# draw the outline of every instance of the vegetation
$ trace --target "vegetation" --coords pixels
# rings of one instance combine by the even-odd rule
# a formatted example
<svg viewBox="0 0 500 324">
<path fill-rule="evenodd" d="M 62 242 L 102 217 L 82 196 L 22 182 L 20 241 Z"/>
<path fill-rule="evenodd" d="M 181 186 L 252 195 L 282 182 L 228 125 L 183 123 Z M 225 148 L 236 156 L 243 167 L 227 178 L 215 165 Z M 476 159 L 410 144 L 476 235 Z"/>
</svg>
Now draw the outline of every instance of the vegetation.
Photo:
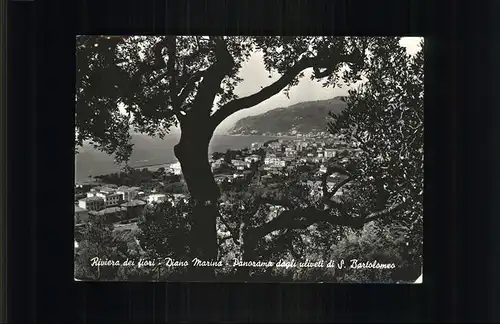
<svg viewBox="0 0 500 324">
<path fill-rule="evenodd" d="M 244 260 L 315 257 L 340 254 L 336 248 L 349 232 L 363 230 L 366 224 L 374 222 L 385 229 L 397 225 L 403 228 L 406 242 L 413 240 L 411 253 L 415 260 L 421 259 L 421 240 L 422 206 L 421 202 L 422 162 L 423 69 L 422 52 L 413 58 L 406 55 L 397 38 L 267 37 L 120 37 L 78 36 L 77 43 L 78 77 L 77 88 L 77 145 L 89 139 L 101 150 L 115 155 L 117 162 L 127 161 L 131 152 L 130 129 L 162 138 L 172 125 L 180 125 L 182 136 L 174 151 L 181 165 L 193 204 L 189 212 L 189 254 L 206 261 L 235 256 Z M 341 79 L 347 84 L 359 80 L 362 72 L 369 78 L 366 87 L 350 92 L 345 113 L 330 125 L 330 132 L 355 138 L 364 153 L 352 156 L 344 165 L 338 160 L 330 160 L 328 173 L 342 173 L 348 177 L 329 192 L 323 179 L 323 198 L 311 197 L 296 173 L 281 181 L 275 191 L 265 194 L 257 189 L 239 187 L 237 191 L 223 196 L 215 181 L 207 159 L 209 142 L 216 127 L 225 119 L 237 111 L 255 106 L 283 90 L 286 94 L 291 87 L 295 86 L 307 68 L 313 68 L 312 79 L 324 80 L 324 86 L 333 86 Z M 247 97 L 237 98 L 233 90 L 241 80 L 236 73 L 254 49 L 263 52 L 266 69 L 282 74 L 276 82 Z M 237 278 L 268 276 L 291 276 L 287 271 L 238 269 Z M 193 273 L 199 279 L 214 279 L 215 271 L 208 267 Z M 335 192 L 349 183 L 352 193 L 342 200 L 333 199 Z M 117 103 L 121 104 L 129 115 L 120 114 Z M 219 231 L 222 227 L 229 236 L 221 237 Z M 175 209 L 164 210 L 166 219 Z M 162 248 L 151 243 L 150 249 L 155 251 Z M 168 243 L 158 237 L 150 241 Z"/>
</svg>

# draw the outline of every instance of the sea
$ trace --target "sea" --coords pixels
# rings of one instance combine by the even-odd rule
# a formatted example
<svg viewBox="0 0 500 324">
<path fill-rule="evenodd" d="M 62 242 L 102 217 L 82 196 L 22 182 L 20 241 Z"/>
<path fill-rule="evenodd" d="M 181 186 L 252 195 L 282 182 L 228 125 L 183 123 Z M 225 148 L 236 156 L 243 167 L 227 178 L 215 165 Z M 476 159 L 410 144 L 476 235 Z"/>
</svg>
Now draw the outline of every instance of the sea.
<svg viewBox="0 0 500 324">
<path fill-rule="evenodd" d="M 172 163 L 177 162 L 173 149 L 180 139 L 180 134 L 169 134 L 163 139 L 153 138 L 145 135 L 135 134 L 132 139 L 134 146 L 129 165 L 135 168 L 147 168 L 151 170 L 155 170 L 161 167 L 165 167 Z M 120 166 L 115 164 L 112 156 L 97 150 L 88 145 L 85 145 L 77 150 L 80 152 L 75 155 L 75 182 L 79 183 L 89 181 L 94 177 L 100 175 L 114 173 L 120 171 Z M 236 135 L 214 135 L 209 146 L 209 152 L 224 152 L 229 149 L 238 149 L 249 148 L 252 143 L 257 142 L 263 143 L 273 139 L 295 139 L 292 137 L 278 137 L 258 136 Z"/>
</svg>

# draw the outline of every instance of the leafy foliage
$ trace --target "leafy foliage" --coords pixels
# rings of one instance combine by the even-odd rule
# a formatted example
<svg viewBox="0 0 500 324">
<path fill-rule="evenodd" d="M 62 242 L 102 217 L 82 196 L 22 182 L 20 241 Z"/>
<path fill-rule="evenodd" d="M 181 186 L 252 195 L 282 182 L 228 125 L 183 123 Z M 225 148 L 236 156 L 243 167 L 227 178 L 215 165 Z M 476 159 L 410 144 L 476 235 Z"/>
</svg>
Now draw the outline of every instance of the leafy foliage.
<svg viewBox="0 0 500 324">
<path fill-rule="evenodd" d="M 393 204 L 405 202 L 408 206 L 400 212 L 397 218 L 386 218 L 385 223 L 397 222 L 409 229 L 405 237 L 415 249 L 415 257 L 421 258 L 422 249 L 423 189 L 423 70 L 423 48 L 414 56 L 408 55 L 395 39 L 381 39 L 376 42 L 376 46 L 368 64 L 372 67 L 367 73 L 368 83 L 358 89 L 350 91 L 346 99 L 347 107 L 341 115 L 329 125 L 332 133 L 343 135 L 349 138 L 353 146 L 361 149 L 361 154 L 350 158 L 345 166 L 356 180 L 352 189 L 357 194 L 353 212 L 361 214 L 382 209 Z"/>
<path fill-rule="evenodd" d="M 145 213 L 145 221 L 139 225 L 141 232 L 138 238 L 143 248 L 156 258 L 165 258 L 170 257 L 176 259 L 186 259 L 189 252 L 189 245 L 190 221 L 189 217 L 192 207 L 192 203 L 181 200 L 174 204 L 167 202 L 158 204 L 147 209 Z"/>
<path fill-rule="evenodd" d="M 118 267 L 110 267 L 106 266 L 102 267 L 92 266 L 92 259 L 97 258 L 104 260 L 114 260 L 122 262 L 127 259 L 127 243 L 121 240 L 117 240 L 113 238 L 113 226 L 105 223 L 95 216 L 90 216 L 89 222 L 83 229 L 81 235 L 84 239 L 79 243 L 79 247 L 75 254 L 75 278 L 86 280 L 113 280 L 116 278 Z"/>
</svg>

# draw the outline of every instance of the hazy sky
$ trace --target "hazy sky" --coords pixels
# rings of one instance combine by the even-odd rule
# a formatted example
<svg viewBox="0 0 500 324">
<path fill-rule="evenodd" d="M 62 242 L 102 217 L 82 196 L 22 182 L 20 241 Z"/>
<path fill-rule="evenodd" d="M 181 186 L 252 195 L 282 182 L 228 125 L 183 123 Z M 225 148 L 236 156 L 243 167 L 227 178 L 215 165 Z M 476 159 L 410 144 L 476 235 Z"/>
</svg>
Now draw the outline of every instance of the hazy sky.
<svg viewBox="0 0 500 324">
<path fill-rule="evenodd" d="M 247 116 L 261 114 L 269 110 L 276 108 L 289 106 L 299 102 L 306 101 L 329 99 L 338 96 L 347 94 L 348 89 L 356 86 L 356 84 L 349 87 L 324 88 L 321 84 L 323 80 L 315 81 L 309 79 L 312 69 L 305 70 L 305 76 L 300 80 L 299 84 L 291 89 L 289 94 L 290 98 L 288 99 L 283 92 L 282 92 L 251 108 L 240 111 L 232 115 L 222 122 L 215 132 L 223 132 L 230 128 L 238 120 Z M 236 87 L 235 91 L 240 97 L 249 95 L 259 91 L 262 86 L 266 86 L 277 80 L 281 76 L 277 73 L 272 73 L 269 79 L 269 73 L 265 70 L 261 52 L 255 52 L 247 62 L 242 65 L 239 74 L 243 81 Z M 406 37 L 401 40 L 401 45 L 406 47 L 408 53 L 413 54 L 418 51 L 421 38 L 417 37 Z"/>
<path fill-rule="evenodd" d="M 292 88 L 289 93 L 290 99 L 282 92 L 251 108 L 240 111 L 227 118 L 217 129 L 217 131 L 224 131 L 228 129 L 238 120 L 244 117 L 248 116 L 261 114 L 269 110 L 276 108 L 289 106 L 299 102 L 317 100 L 330 99 L 336 96 L 347 95 L 348 89 L 356 85 L 349 87 L 345 87 L 326 88 L 322 87 L 322 81 L 319 82 L 308 79 L 313 69 L 308 69 L 298 85 Z M 270 79 L 264 67 L 263 59 L 261 53 L 257 52 L 240 68 L 240 75 L 243 80 L 234 91 L 241 97 L 252 94 L 260 90 L 261 86 L 266 86 L 277 80 L 281 76 L 277 73 L 272 74 Z M 408 53 L 413 54 L 418 51 L 421 38 L 417 37 L 406 37 L 401 40 L 401 45 L 407 48 Z"/>
</svg>

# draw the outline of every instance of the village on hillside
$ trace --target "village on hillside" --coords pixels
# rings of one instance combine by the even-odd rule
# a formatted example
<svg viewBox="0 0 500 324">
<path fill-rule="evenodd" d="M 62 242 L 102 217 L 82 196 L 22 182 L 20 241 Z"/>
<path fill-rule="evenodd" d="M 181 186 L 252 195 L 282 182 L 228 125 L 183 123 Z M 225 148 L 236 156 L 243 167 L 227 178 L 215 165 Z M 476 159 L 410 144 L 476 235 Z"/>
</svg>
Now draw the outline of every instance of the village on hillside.
<svg viewBox="0 0 500 324">
<path fill-rule="evenodd" d="M 322 195 L 321 174 L 326 173 L 325 162 L 343 152 L 355 152 L 359 150 L 349 148 L 341 138 L 328 138 L 314 137 L 305 139 L 277 139 L 262 143 L 256 142 L 251 144 L 250 148 L 235 151 L 229 150 L 225 153 L 213 153 L 209 158 L 216 182 L 221 186 L 232 186 L 243 182 L 258 171 L 259 177 L 257 184 L 263 187 L 278 182 L 282 176 L 286 176 L 302 165 L 308 165 L 312 168 L 317 170 L 318 177 L 306 180 L 311 195 Z M 133 186 L 127 186 L 120 182 L 119 178 L 111 178 L 107 176 L 100 176 L 98 181 L 79 183 L 75 185 L 75 196 L 74 217 L 76 230 L 89 222 L 90 217 L 97 217 L 101 222 L 112 225 L 118 230 L 132 230 L 137 228 L 137 222 L 143 220 L 147 208 L 160 204 L 169 203 L 173 206 L 182 200 L 187 202 L 188 196 L 187 187 L 182 191 L 172 189 L 172 182 L 167 179 L 175 179 L 177 185 L 183 185 L 181 164 L 177 162 L 172 164 L 167 168 L 160 168 L 150 172 L 147 168 L 133 170 L 141 174 L 145 173 L 149 176 L 140 184 Z M 326 184 L 331 187 L 342 180 L 340 175 L 333 174 L 328 177 Z M 343 195 L 343 190 L 339 190 L 336 195 Z M 78 245 L 78 239 L 75 237 L 75 244 Z M 344 162 L 348 157 L 344 156 Z"/>
</svg>

